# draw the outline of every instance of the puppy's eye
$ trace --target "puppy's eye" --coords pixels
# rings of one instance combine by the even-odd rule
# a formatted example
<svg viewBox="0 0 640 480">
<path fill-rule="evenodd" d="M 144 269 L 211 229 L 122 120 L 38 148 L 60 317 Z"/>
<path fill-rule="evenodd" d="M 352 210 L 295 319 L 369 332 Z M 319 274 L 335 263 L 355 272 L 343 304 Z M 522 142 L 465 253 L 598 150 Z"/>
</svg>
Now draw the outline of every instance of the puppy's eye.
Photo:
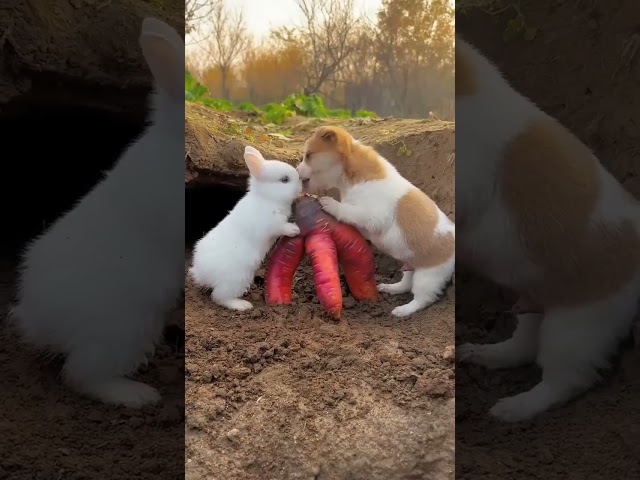
<svg viewBox="0 0 640 480">
<path fill-rule="evenodd" d="M 285 176 L 280 179 L 280 181 L 283 183 L 288 183 L 290 180 L 291 179 L 287 176 Z"/>
<path fill-rule="evenodd" d="M 306 152 L 305 155 L 305 159 L 308 160 L 309 160 L 312 153 L 310 152 Z"/>
</svg>

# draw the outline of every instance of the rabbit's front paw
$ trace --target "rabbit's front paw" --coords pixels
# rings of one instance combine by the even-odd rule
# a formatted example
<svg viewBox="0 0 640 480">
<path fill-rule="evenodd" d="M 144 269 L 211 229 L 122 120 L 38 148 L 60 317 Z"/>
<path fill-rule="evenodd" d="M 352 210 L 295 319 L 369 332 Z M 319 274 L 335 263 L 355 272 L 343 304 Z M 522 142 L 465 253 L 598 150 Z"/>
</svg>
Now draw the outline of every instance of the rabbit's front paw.
<svg viewBox="0 0 640 480">
<path fill-rule="evenodd" d="M 116 379 L 101 381 L 89 381 L 82 384 L 74 384 L 72 381 L 70 385 L 80 392 L 103 402 L 107 404 L 118 405 L 137 409 L 145 406 L 159 403 L 161 399 L 159 392 L 154 388 L 143 383 L 124 378 L 116 378 Z"/>
<path fill-rule="evenodd" d="M 295 237 L 299 235 L 300 233 L 300 229 L 296 224 L 292 223 L 288 223 L 284 226 L 282 234 L 288 237 Z"/>
</svg>

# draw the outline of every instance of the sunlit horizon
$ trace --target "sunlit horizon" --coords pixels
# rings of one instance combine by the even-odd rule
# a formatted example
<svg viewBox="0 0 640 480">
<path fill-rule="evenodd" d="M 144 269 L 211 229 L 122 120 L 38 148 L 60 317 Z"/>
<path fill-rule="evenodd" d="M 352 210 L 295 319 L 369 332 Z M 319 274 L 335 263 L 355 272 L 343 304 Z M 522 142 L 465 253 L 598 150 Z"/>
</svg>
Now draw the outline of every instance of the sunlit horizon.
<svg viewBox="0 0 640 480">
<path fill-rule="evenodd" d="M 303 15 L 295 0 L 235 0 L 231 1 L 227 0 L 227 5 L 233 9 L 243 11 L 248 32 L 259 43 L 268 37 L 273 29 L 285 26 L 290 27 L 301 25 L 304 19 Z M 354 0 L 354 7 L 357 15 L 361 14 L 371 21 L 376 21 L 377 14 L 382 5 L 382 0 Z M 197 49 L 197 44 L 189 44 L 186 51 Z M 455 6 L 455 0 L 450 0 L 451 7 Z"/>
</svg>

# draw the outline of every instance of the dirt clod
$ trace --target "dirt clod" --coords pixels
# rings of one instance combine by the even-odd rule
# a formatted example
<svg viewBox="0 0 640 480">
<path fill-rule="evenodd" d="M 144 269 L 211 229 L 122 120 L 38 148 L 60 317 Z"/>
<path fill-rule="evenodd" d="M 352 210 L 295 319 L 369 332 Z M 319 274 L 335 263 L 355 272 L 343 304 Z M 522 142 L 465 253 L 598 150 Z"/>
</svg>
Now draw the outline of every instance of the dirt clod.
<svg viewBox="0 0 640 480">
<path fill-rule="evenodd" d="M 233 429 L 229 431 L 226 434 L 227 439 L 233 443 L 238 443 L 240 439 L 240 431 L 237 429 Z"/>
<path fill-rule="evenodd" d="M 455 358 L 455 346 L 449 345 L 444 350 L 442 355 L 445 360 L 453 361 Z"/>
</svg>

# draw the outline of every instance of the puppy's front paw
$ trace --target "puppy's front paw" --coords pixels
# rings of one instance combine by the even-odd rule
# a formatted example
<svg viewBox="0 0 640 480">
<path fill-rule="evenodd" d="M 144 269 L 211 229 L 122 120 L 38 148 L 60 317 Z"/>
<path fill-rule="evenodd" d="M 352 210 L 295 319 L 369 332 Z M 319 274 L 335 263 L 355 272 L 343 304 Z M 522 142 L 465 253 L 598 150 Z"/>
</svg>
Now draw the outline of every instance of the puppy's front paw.
<svg viewBox="0 0 640 480">
<path fill-rule="evenodd" d="M 395 316 L 401 318 L 407 317 L 413 314 L 419 310 L 416 307 L 410 303 L 408 304 L 399 306 L 394 308 L 391 313 Z"/>
<path fill-rule="evenodd" d="M 490 415 L 503 422 L 512 423 L 528 420 L 532 418 L 543 411 L 547 405 L 539 401 L 533 393 L 529 392 L 525 392 L 513 396 L 500 399 L 490 410 Z"/>
<path fill-rule="evenodd" d="M 296 224 L 292 223 L 287 223 L 284 227 L 283 231 L 283 235 L 287 236 L 288 237 L 295 237 L 299 235 L 300 233 L 300 229 Z"/>
<path fill-rule="evenodd" d="M 331 197 L 321 197 L 319 200 L 323 210 L 333 216 L 337 217 L 340 209 L 340 202 Z"/>
<path fill-rule="evenodd" d="M 480 349 L 480 345 L 476 344 L 468 343 L 460 345 L 457 349 L 457 354 L 458 360 L 462 363 L 477 363 L 478 352 Z"/>
<path fill-rule="evenodd" d="M 457 357 L 460 363 L 475 364 L 489 369 L 508 368 L 513 362 L 512 358 L 514 355 L 510 354 L 510 350 L 501 349 L 494 344 L 477 344 L 467 343 L 459 346 L 457 352 Z"/>
</svg>

